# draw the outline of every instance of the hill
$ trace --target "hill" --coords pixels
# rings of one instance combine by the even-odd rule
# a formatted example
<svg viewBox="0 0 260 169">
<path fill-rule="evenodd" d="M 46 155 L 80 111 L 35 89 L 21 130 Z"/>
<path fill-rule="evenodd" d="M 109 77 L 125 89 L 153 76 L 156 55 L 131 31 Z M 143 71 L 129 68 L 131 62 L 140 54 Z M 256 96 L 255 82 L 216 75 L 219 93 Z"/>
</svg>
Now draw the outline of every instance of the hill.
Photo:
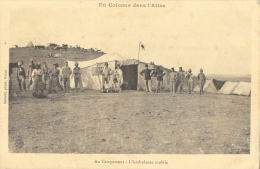
<svg viewBox="0 0 260 169">
<path fill-rule="evenodd" d="M 81 48 L 69 48 L 66 50 L 58 50 L 46 49 L 42 49 L 26 48 L 23 47 L 19 48 L 10 48 L 9 51 L 9 61 L 12 62 L 17 62 L 21 60 L 23 60 L 24 64 L 24 66 L 27 70 L 30 59 L 33 59 L 35 63 L 42 62 L 46 61 L 50 68 L 52 64 L 57 63 L 62 66 L 64 61 L 64 60 L 85 61 L 95 59 L 101 56 L 106 53 L 102 52 L 92 51 Z M 58 56 L 56 57 L 49 57 L 49 55 L 52 51 L 52 56 Z"/>
</svg>

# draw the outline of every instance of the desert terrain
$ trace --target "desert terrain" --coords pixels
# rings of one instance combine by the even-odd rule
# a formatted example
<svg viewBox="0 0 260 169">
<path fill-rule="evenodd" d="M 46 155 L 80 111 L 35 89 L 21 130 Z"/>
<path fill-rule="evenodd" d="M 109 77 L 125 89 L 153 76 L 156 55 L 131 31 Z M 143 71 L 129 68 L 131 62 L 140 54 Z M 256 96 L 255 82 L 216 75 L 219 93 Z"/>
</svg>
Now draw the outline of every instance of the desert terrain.
<svg viewBox="0 0 260 169">
<path fill-rule="evenodd" d="M 102 93 L 98 91 L 88 90 L 78 93 L 73 90 L 65 94 L 62 92 L 50 95 L 45 99 L 37 99 L 32 97 L 30 92 L 22 93 L 10 100 L 9 107 L 9 151 L 13 153 L 60 153 L 121 154 L 146 154 L 150 153 L 163 154 L 250 154 L 250 97 L 230 95 L 225 95 L 205 93 L 204 95 L 194 94 L 178 94 L 174 97 L 168 93 L 148 93 L 140 91 L 124 91 L 120 93 Z"/>
</svg>

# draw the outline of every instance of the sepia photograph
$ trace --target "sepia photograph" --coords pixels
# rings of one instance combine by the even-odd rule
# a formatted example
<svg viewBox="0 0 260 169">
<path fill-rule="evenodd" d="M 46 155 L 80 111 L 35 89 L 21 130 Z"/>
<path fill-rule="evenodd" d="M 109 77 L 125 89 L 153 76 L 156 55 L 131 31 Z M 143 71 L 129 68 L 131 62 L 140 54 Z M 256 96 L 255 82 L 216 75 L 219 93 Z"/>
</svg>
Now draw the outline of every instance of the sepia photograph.
<svg viewBox="0 0 260 169">
<path fill-rule="evenodd" d="M 6 12 L 8 27 L 8 35 L 1 40 L 3 44 L 1 59 L 6 66 L 1 73 L 4 74 L 3 101 L 7 108 L 5 113 L 6 125 L 6 149 L 10 155 L 71 155 L 94 156 L 89 163 L 95 168 L 104 167 L 101 164 L 111 167 L 150 167 L 155 168 L 162 167 L 169 168 L 174 166 L 171 156 L 189 155 L 193 156 L 220 155 L 224 158 L 237 155 L 255 156 L 253 167 L 259 165 L 259 141 L 255 142 L 259 134 L 259 69 L 259 18 L 252 15 L 259 13 L 259 5 L 258 1 L 238 2 L 200 1 L 196 2 L 186 1 L 90 1 L 78 2 L 66 1 L 59 6 L 58 1 L 49 6 L 52 2 L 40 1 L 29 5 L 6 3 L 10 9 Z M 241 166 L 237 164 L 229 168 L 251 167 L 241 161 Z M 0 36 L 4 32 L 2 27 Z M 232 164 L 228 162 L 226 167 Z"/>
</svg>

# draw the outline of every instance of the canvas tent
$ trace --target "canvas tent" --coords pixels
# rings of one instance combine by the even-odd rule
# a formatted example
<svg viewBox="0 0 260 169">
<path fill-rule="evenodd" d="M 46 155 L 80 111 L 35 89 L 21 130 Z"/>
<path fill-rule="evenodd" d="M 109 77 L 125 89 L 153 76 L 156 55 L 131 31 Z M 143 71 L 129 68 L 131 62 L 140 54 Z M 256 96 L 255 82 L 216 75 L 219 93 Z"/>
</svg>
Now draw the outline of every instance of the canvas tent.
<svg viewBox="0 0 260 169">
<path fill-rule="evenodd" d="M 29 48 L 33 48 L 34 46 L 32 42 L 30 41 L 27 45 L 26 47 Z"/>
<path fill-rule="evenodd" d="M 206 80 L 206 82 L 203 88 L 204 91 L 210 93 L 217 93 L 218 91 L 219 90 L 220 90 L 225 83 L 225 81 L 215 80 L 217 79 L 214 79 L 210 80 Z M 194 89 L 194 91 L 198 92 L 200 91 L 200 87 L 197 85 Z"/>
<path fill-rule="evenodd" d="M 251 92 L 251 83 L 243 82 L 239 82 L 239 83 L 238 85 L 232 93 L 233 94 L 239 95 L 250 96 Z"/>
<path fill-rule="evenodd" d="M 218 92 L 218 93 L 225 94 L 232 94 L 232 93 L 236 88 L 238 86 L 239 82 L 233 82 L 227 81 L 223 86 Z"/>
<path fill-rule="evenodd" d="M 137 90 L 141 90 L 145 89 L 145 83 L 144 79 L 140 74 L 141 71 L 145 69 L 145 62 L 142 62 L 135 59 L 130 59 L 126 57 L 124 57 L 116 53 L 111 53 L 113 54 L 106 54 L 96 59 L 87 61 L 79 62 L 79 67 L 80 67 L 82 71 L 82 76 L 81 74 L 83 84 L 83 88 L 84 87 L 88 89 L 93 89 L 98 90 L 101 88 L 102 80 L 102 76 L 99 72 L 103 69 L 105 61 L 106 62 L 108 62 L 108 66 L 112 71 L 112 73 L 115 69 L 115 67 L 118 63 L 120 65 L 123 73 L 124 80 L 123 89 Z M 170 69 L 165 68 L 161 66 L 161 69 L 165 71 L 166 75 L 163 78 L 163 82 L 162 89 L 164 90 L 169 89 L 169 76 Z M 152 89 L 155 90 L 156 88 L 156 77 L 152 77 Z M 75 61 L 68 61 L 68 65 L 73 69 L 75 66 Z M 71 87 L 74 88 L 75 86 L 74 81 L 75 80 L 71 79 Z M 149 68 L 152 69 L 154 68 L 154 65 L 152 65 L 148 64 Z M 111 84 L 113 79 L 113 75 L 111 75 L 110 82 Z"/>
</svg>

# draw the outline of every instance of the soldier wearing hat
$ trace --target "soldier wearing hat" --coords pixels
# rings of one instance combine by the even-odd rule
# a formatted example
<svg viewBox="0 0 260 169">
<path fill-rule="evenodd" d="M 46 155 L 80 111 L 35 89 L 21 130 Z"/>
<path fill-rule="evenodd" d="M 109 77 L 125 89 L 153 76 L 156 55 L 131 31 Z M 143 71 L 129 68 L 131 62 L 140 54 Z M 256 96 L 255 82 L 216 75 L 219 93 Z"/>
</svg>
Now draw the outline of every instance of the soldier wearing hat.
<svg viewBox="0 0 260 169">
<path fill-rule="evenodd" d="M 193 90 L 194 84 L 194 79 L 193 81 L 194 77 L 194 76 L 191 69 L 189 69 L 187 73 L 186 77 L 188 80 L 188 86 L 189 94 L 191 94 Z"/>
<path fill-rule="evenodd" d="M 28 70 L 28 75 L 27 76 L 29 80 L 29 85 L 28 83 L 29 87 L 33 82 L 32 75 L 33 70 L 37 67 L 36 66 L 33 60 L 34 59 L 30 59 L 30 62 Z"/>
<path fill-rule="evenodd" d="M 22 63 L 20 62 L 18 62 L 18 66 L 17 70 L 16 75 L 19 85 L 20 92 L 21 90 L 22 92 L 22 87 L 23 85 L 23 89 L 26 90 L 26 86 L 25 81 L 26 75 L 24 67 L 22 67 Z"/>
<path fill-rule="evenodd" d="M 151 76 L 152 70 L 148 68 L 148 64 L 145 64 L 145 69 L 140 72 L 140 75 L 143 76 L 144 76 L 144 78 L 146 85 L 146 91 L 148 92 L 152 92 L 151 81 Z"/>
<path fill-rule="evenodd" d="M 69 91 L 70 87 L 70 75 L 72 74 L 72 70 L 71 69 L 68 65 L 68 62 L 66 61 L 64 61 L 64 66 L 62 68 L 62 79 L 64 86 L 64 92 L 65 92 Z"/>
<path fill-rule="evenodd" d="M 75 86 L 76 93 L 78 90 L 78 84 L 80 88 L 80 89 L 83 93 L 83 90 L 84 92 L 83 87 L 81 75 L 82 72 L 79 66 L 78 67 L 79 63 L 77 62 L 75 62 L 75 67 L 73 68 L 73 72 L 71 78 L 75 77 L 74 78 Z"/>
<path fill-rule="evenodd" d="M 203 69 L 200 69 L 200 72 L 197 77 L 198 78 L 198 82 L 200 89 L 200 94 L 203 94 L 204 93 L 203 88 L 206 81 L 206 77 L 204 73 L 203 74 Z"/>
<path fill-rule="evenodd" d="M 157 85 L 156 92 L 159 93 L 161 92 L 161 86 L 163 83 L 163 77 L 165 74 L 165 72 L 159 67 L 161 66 L 156 66 L 156 69 L 151 73 L 154 74 L 157 78 Z"/>
<path fill-rule="evenodd" d="M 180 92 L 181 94 L 183 90 L 183 86 L 185 78 L 185 73 L 182 69 L 182 67 L 179 67 L 179 70 L 177 74 L 177 87 L 176 92 L 179 86 L 180 88 Z"/>
<path fill-rule="evenodd" d="M 170 90 L 172 94 L 175 94 L 177 91 L 177 73 L 174 68 L 175 67 L 170 68 L 172 69 L 172 72 L 169 74 L 170 78 Z"/>
<path fill-rule="evenodd" d="M 50 69 L 49 71 L 49 67 L 48 67 L 46 62 L 43 62 L 42 71 L 43 72 L 42 79 L 44 84 L 44 88 L 45 90 L 48 89 L 50 80 L 49 73 Z"/>
</svg>

